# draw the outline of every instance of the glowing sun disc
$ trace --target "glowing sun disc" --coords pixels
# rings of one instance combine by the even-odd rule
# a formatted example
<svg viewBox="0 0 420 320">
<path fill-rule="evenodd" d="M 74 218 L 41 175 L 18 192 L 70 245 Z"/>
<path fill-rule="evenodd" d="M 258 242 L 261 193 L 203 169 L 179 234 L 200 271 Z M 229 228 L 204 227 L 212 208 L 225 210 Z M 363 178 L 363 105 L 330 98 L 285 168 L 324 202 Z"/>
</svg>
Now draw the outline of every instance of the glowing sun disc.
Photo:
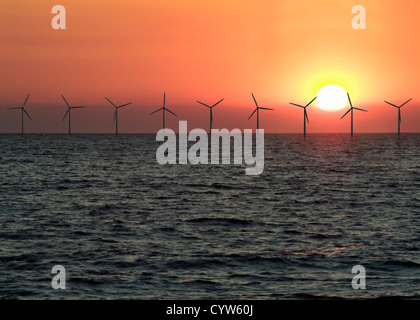
<svg viewBox="0 0 420 320">
<path fill-rule="evenodd" d="M 316 101 L 320 109 L 327 111 L 334 111 L 339 110 L 345 107 L 347 103 L 347 94 L 345 90 L 341 87 L 337 85 L 328 85 L 321 88 L 318 93 Z"/>
</svg>

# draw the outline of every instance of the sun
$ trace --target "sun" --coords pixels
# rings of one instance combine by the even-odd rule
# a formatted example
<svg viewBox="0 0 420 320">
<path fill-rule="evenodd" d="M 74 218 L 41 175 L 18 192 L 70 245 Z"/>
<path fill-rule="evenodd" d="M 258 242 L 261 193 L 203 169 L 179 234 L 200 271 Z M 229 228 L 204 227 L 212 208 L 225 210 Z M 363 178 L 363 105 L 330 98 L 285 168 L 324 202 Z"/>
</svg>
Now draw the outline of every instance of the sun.
<svg viewBox="0 0 420 320">
<path fill-rule="evenodd" d="M 345 107 L 347 102 L 347 94 L 345 90 L 339 85 L 331 84 L 332 85 L 327 85 L 321 88 L 318 93 L 316 101 L 320 109 L 327 111 L 334 111 L 339 110 Z"/>
</svg>

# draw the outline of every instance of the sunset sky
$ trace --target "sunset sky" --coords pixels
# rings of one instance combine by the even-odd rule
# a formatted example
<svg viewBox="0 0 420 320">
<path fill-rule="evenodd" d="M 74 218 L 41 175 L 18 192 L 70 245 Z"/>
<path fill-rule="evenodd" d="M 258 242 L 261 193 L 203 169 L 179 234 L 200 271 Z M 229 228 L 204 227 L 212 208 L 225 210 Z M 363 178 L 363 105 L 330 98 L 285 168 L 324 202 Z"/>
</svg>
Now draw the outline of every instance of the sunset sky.
<svg viewBox="0 0 420 320">
<path fill-rule="evenodd" d="M 167 127 L 177 129 L 179 120 L 188 120 L 189 129 L 198 128 L 208 129 L 209 115 L 208 109 L 198 104 L 196 99 L 212 105 L 224 97 L 226 99 L 214 109 L 214 128 L 256 128 L 256 119 L 247 120 L 254 109 L 251 91 L 261 107 L 274 107 L 275 111 L 260 111 L 260 126 L 267 132 L 302 132 L 303 111 L 288 102 L 305 104 L 314 98 L 321 87 L 327 84 L 338 84 L 351 94 L 353 106 L 369 110 L 355 113 L 355 132 L 395 132 L 397 128 L 397 110 L 382 101 L 386 100 L 398 105 L 413 97 L 411 102 L 402 108 L 402 132 L 420 132 L 420 5 L 419 1 L 395 0 L 300 0 L 267 1 L 185 0 L 0 0 L 0 133 L 20 132 L 20 111 L 6 109 L 21 105 L 30 91 L 27 110 L 34 121 L 25 120 L 25 131 L 29 133 L 45 132 L 58 133 L 67 132 L 67 122 L 61 122 L 67 109 L 59 94 L 63 94 L 72 105 L 87 105 L 87 109 L 72 111 L 72 132 L 102 133 L 114 131 L 113 118 L 114 108 L 104 99 L 105 95 L 117 104 L 135 102 L 119 111 L 119 128 L 121 133 L 157 132 L 162 126 L 161 114 L 148 115 L 162 106 L 163 92 L 166 91 L 167 106 L 180 117 L 167 116 Z M 309 120 L 308 133 L 333 132 L 350 132 L 350 117 L 340 120 L 347 108 L 333 112 L 321 111 L 315 103 L 308 108 Z M 67 30 L 52 30 L 52 6 L 62 4 L 67 10 Z M 352 25 L 352 7 L 358 3 L 366 7 L 367 30 L 353 30 Z"/>
</svg>

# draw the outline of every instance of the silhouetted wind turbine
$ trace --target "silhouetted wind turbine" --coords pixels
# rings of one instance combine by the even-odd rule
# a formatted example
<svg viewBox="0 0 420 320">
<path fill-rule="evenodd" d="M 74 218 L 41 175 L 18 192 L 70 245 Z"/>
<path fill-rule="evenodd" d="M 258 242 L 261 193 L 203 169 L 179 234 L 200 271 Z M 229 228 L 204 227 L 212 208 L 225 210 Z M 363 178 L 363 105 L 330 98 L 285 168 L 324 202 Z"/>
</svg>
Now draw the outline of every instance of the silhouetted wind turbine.
<svg viewBox="0 0 420 320">
<path fill-rule="evenodd" d="M 24 104 L 20 107 L 12 107 L 7 109 L 21 109 L 21 134 L 25 133 L 24 132 L 24 112 L 28 117 L 32 122 L 32 120 L 31 118 L 25 109 L 25 106 L 28 100 L 30 93 L 29 93 L 26 98 Z"/>
<path fill-rule="evenodd" d="M 341 118 L 342 120 L 350 111 L 351 113 L 351 135 L 353 135 L 353 110 L 355 110 L 353 109 L 362 111 L 367 112 L 369 111 L 362 109 L 353 107 L 352 104 L 349 94 L 347 92 L 349 102 L 351 107 L 350 108 Z"/>
<path fill-rule="evenodd" d="M 253 116 L 256 111 L 257 113 L 257 133 L 259 129 L 259 109 L 269 110 L 273 110 L 275 109 L 267 108 L 259 107 L 255 98 L 253 94 L 254 93 L 251 93 L 256 106 L 256 108 L 253 112 L 248 119 L 249 121 L 252 116 Z"/>
<path fill-rule="evenodd" d="M 85 108 L 85 106 L 79 106 L 71 107 L 62 94 L 61 95 L 62 97 L 68 107 L 68 109 L 63 118 L 62 120 L 63 122 L 68 114 L 69 124 L 69 126 L 68 133 L 71 134 L 71 109 L 74 109 Z"/>
<path fill-rule="evenodd" d="M 165 111 L 167 111 L 176 116 L 177 116 L 176 114 L 171 111 L 167 108 L 166 107 L 165 103 L 166 97 L 166 92 L 164 92 L 163 107 L 149 114 L 151 115 L 161 110 L 163 111 L 163 130 L 165 130 Z"/>
<path fill-rule="evenodd" d="M 201 104 L 209 108 L 210 110 L 210 131 L 209 131 L 211 134 L 213 119 L 212 109 L 217 105 L 224 100 L 224 98 L 222 99 L 216 103 L 214 105 L 210 106 L 199 101 L 196 101 L 196 102 Z"/>
<path fill-rule="evenodd" d="M 400 108 L 410 101 L 412 100 L 412 98 L 408 100 L 401 105 L 399 106 L 397 106 L 393 104 L 386 101 L 383 101 L 386 103 L 397 108 L 398 108 L 398 135 L 400 135 L 401 116 L 401 112 Z"/>
<path fill-rule="evenodd" d="M 289 103 L 292 105 L 303 108 L 304 110 L 304 135 L 306 135 L 306 122 L 310 123 L 309 122 L 309 121 L 306 109 L 316 98 L 316 96 L 314 99 L 309 102 L 306 106 L 302 106 L 294 103 Z"/>
<path fill-rule="evenodd" d="M 105 99 L 109 102 L 115 107 L 114 120 L 113 120 L 116 125 L 116 134 L 118 134 L 118 109 L 128 105 L 132 104 L 132 102 L 128 103 L 118 106 L 117 106 L 111 101 L 107 98 L 105 96 Z"/>
</svg>

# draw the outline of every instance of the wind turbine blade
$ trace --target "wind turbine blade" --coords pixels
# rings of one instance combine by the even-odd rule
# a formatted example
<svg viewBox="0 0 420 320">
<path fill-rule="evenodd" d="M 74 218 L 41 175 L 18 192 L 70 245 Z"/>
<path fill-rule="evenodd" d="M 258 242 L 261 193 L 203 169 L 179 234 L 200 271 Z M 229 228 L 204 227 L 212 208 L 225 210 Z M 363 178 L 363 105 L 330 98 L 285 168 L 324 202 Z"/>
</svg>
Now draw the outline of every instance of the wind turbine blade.
<svg viewBox="0 0 420 320">
<path fill-rule="evenodd" d="M 113 122 L 115 123 L 116 118 L 117 114 L 117 108 L 114 113 L 114 117 Z"/>
<path fill-rule="evenodd" d="M 161 108 L 149 114 L 150 115 L 151 115 L 161 110 L 163 110 L 163 108 Z"/>
<path fill-rule="evenodd" d="M 397 108 L 399 107 L 389 102 L 385 101 L 384 102 L 386 103 Z"/>
<path fill-rule="evenodd" d="M 211 108 L 210 110 L 210 117 L 211 125 L 213 122 L 213 116 Z"/>
<path fill-rule="evenodd" d="M 341 118 L 342 119 L 351 111 L 351 107 Z"/>
<path fill-rule="evenodd" d="M 30 92 L 27 96 L 25 101 L 22 107 L 24 107 L 26 104 L 28 100 L 30 94 Z"/>
<path fill-rule="evenodd" d="M 220 103 L 224 100 L 224 98 L 222 99 L 215 104 L 210 108 L 212 108 L 219 104 Z"/>
<path fill-rule="evenodd" d="M 164 108 L 165 106 L 166 96 L 166 92 L 164 92 L 163 106 Z"/>
<path fill-rule="evenodd" d="M 203 103 L 199 101 L 196 101 L 196 102 L 205 106 L 209 108 L 212 108 L 206 104 Z"/>
<path fill-rule="evenodd" d="M 70 108 L 74 109 L 83 108 L 87 108 L 84 106 L 74 106 L 76 107 L 70 107 Z"/>
<path fill-rule="evenodd" d="M 353 107 L 352 104 L 349 94 L 350 93 L 347 93 L 349 102 L 351 107 Z"/>
<path fill-rule="evenodd" d="M 165 108 L 166 110 L 167 111 L 176 116 L 178 116 L 176 114 L 171 111 L 167 108 Z"/>
<path fill-rule="evenodd" d="M 254 93 L 251 93 L 256 106 L 257 106 L 258 109 L 258 105 L 256 100 L 253 94 Z"/>
<path fill-rule="evenodd" d="M 63 117 L 62 121 L 64 121 L 66 117 L 69 112 L 70 108 L 68 108 L 67 112 L 66 112 L 64 117 Z"/>
<path fill-rule="evenodd" d="M 362 109 L 353 107 L 353 109 L 360 110 L 360 111 L 369 112 L 366 110 Z"/>
<path fill-rule="evenodd" d="M 317 97 L 316 97 L 310 101 L 305 107 L 305 108 L 309 106 Z"/>
<path fill-rule="evenodd" d="M 259 109 L 269 110 L 273 110 L 275 109 L 269 108 L 261 107 Z"/>
<path fill-rule="evenodd" d="M 254 114 L 257 110 L 259 108 L 256 108 L 253 112 L 248 119 L 249 120 Z"/>
<path fill-rule="evenodd" d="M 116 108 L 118 107 L 111 101 L 107 98 L 105 96 L 105 99 L 109 102 Z"/>
<path fill-rule="evenodd" d="M 402 120 L 401 117 L 402 119 L 401 115 L 401 111 L 399 108 L 398 112 L 399 110 L 399 122 L 400 124 Z"/>
<path fill-rule="evenodd" d="M 289 103 L 290 104 L 298 107 L 305 108 L 303 106 L 293 103 Z"/>
<path fill-rule="evenodd" d="M 68 102 L 66 100 L 62 94 L 61 95 L 62 97 L 65 102 L 70 109 L 70 106 Z"/>
<path fill-rule="evenodd" d="M 10 109 L 22 109 L 22 107 L 9 107 L 11 108 L 7 108 Z"/>
<path fill-rule="evenodd" d="M 400 106 L 400 108 L 410 101 L 412 100 L 412 98 L 408 100 Z"/>
<path fill-rule="evenodd" d="M 129 105 L 133 103 L 134 102 L 132 102 L 119 106 L 117 107 L 120 108 L 121 108 Z"/>
<path fill-rule="evenodd" d="M 304 112 L 304 116 L 307 122 L 308 124 L 309 122 L 308 115 L 305 107 Z"/>
<path fill-rule="evenodd" d="M 25 109 L 23 108 L 22 108 L 25 113 L 32 122 L 32 120 L 31 118 Z"/>
</svg>

